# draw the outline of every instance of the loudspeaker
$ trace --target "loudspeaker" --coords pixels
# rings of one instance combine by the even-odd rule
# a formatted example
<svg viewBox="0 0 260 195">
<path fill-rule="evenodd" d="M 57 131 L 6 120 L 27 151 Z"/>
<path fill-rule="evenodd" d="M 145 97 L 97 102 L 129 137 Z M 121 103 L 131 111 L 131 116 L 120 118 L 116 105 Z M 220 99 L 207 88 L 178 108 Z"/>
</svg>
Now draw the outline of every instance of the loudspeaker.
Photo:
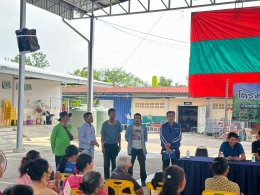
<svg viewBox="0 0 260 195">
<path fill-rule="evenodd" d="M 36 31 L 35 29 L 31 29 L 23 28 L 24 29 L 17 30 L 15 31 L 17 38 L 18 45 L 19 51 L 20 52 L 33 52 L 39 50 L 40 48 L 37 37 L 36 36 Z"/>
</svg>

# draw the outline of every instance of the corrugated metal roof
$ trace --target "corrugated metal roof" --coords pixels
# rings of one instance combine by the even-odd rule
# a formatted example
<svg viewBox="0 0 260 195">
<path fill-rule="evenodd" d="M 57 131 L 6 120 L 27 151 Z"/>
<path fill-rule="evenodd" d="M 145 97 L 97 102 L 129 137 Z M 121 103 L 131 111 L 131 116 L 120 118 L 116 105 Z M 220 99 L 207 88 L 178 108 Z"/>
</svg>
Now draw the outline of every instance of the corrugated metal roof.
<svg viewBox="0 0 260 195">
<path fill-rule="evenodd" d="M 153 94 L 181 94 L 179 95 L 187 94 L 188 92 L 188 88 L 187 86 L 183 87 L 175 87 L 171 86 L 173 87 L 114 87 L 110 88 L 94 87 L 94 93 L 107 94 Z M 73 86 L 63 87 L 63 94 L 83 94 L 87 92 L 87 87 L 85 86 L 79 86 L 75 87 Z"/>
<path fill-rule="evenodd" d="M 25 65 L 25 76 L 28 77 L 50 80 L 59 81 L 65 84 L 76 84 L 87 85 L 88 83 L 88 79 L 64 73 L 56 72 L 52 70 L 48 69 L 44 69 L 30 66 Z M 18 76 L 19 72 L 19 64 L 17 63 L 12 62 L 8 61 L 0 60 L 0 73 L 9 74 L 13 75 Z M 95 79 L 94 84 L 95 86 L 106 87 L 111 87 L 111 84 L 105 82 L 97 81 Z"/>
<path fill-rule="evenodd" d="M 129 1 L 127 0 L 94 0 L 96 1 L 90 0 L 83 0 L 85 1 L 79 0 L 29 0 L 25 0 L 28 1 L 26 2 L 45 10 L 58 15 L 62 17 L 70 20 L 71 19 L 76 15 L 88 15 L 92 13 L 92 5 L 94 6 L 93 11 L 103 10 L 108 7 L 120 4 L 121 3 Z"/>
</svg>

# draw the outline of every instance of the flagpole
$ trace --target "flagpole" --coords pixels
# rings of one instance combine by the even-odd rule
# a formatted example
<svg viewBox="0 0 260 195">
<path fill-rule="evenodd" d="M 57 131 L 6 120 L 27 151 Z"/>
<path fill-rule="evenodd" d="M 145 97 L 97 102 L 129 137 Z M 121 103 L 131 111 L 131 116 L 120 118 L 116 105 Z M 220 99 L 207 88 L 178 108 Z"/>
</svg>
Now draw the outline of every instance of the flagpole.
<svg viewBox="0 0 260 195">
<path fill-rule="evenodd" d="M 223 140 L 226 140 L 226 135 L 228 120 L 227 110 L 228 104 L 228 91 L 229 83 L 229 79 L 226 79 L 226 85 L 225 100 L 225 116 L 224 127 L 224 131 Z"/>
</svg>

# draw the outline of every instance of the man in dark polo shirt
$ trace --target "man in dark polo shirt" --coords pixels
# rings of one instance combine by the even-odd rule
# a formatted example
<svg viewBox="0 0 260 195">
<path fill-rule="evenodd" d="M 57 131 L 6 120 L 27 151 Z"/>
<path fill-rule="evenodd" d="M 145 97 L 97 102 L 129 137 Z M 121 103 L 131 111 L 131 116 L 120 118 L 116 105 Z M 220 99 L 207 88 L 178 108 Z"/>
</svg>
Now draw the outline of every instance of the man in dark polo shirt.
<svg viewBox="0 0 260 195">
<path fill-rule="evenodd" d="M 112 179 L 125 180 L 133 182 L 134 186 L 134 189 L 137 195 L 143 195 L 143 191 L 141 187 L 137 182 L 128 172 L 129 168 L 132 166 L 131 159 L 128 155 L 121 155 L 117 157 L 116 162 L 116 168 L 112 173 L 111 177 L 109 178 Z M 123 193 L 130 193 L 129 189 L 126 188 L 126 191 L 123 191 Z M 110 192 L 109 194 L 111 194 Z"/>
<path fill-rule="evenodd" d="M 252 143 L 252 153 L 256 154 L 255 155 L 256 160 L 260 160 L 260 131 L 259 129 L 257 136 L 256 135 L 257 140 Z"/>
<path fill-rule="evenodd" d="M 230 132 L 228 135 L 228 141 L 222 143 L 219 150 L 219 156 L 220 158 L 222 154 L 220 153 L 223 153 L 225 158 L 228 160 L 241 161 L 246 159 L 245 153 L 243 147 L 238 141 L 238 135 L 234 132 Z"/>
<path fill-rule="evenodd" d="M 112 165 L 112 171 L 115 169 L 116 165 L 116 158 L 118 154 L 121 149 L 121 134 L 122 130 L 120 122 L 116 120 L 116 113 L 115 109 L 111 108 L 108 111 L 109 120 L 105 121 L 102 125 L 101 134 L 102 152 L 104 157 L 104 175 L 105 179 L 108 179 L 110 175 L 110 161 Z"/>
</svg>

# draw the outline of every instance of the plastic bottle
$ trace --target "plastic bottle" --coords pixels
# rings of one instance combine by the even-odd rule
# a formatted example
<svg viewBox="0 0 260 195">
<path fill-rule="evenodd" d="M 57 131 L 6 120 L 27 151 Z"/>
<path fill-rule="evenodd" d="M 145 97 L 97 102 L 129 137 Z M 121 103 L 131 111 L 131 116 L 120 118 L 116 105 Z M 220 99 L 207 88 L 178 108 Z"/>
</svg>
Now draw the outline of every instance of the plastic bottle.
<svg viewBox="0 0 260 195">
<path fill-rule="evenodd" d="M 186 153 L 186 158 L 190 158 L 190 153 L 188 149 Z"/>
<path fill-rule="evenodd" d="M 252 155 L 251 159 L 252 157 L 251 161 L 253 162 L 256 162 L 255 158 L 255 154 L 253 152 L 252 154 Z"/>
<path fill-rule="evenodd" d="M 224 156 L 223 152 L 221 152 L 219 157 L 224 157 Z"/>
</svg>

